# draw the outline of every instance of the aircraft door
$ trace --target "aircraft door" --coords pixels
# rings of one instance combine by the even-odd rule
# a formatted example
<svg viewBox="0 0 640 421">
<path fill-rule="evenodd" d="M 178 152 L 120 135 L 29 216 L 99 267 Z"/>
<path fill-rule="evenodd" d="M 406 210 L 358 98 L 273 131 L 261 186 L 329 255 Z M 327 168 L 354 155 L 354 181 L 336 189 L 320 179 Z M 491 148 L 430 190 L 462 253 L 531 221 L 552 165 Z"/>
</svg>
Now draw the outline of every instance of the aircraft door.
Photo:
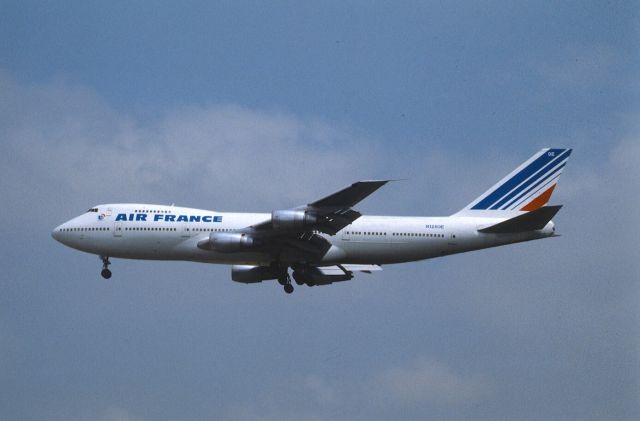
<svg viewBox="0 0 640 421">
<path fill-rule="evenodd" d="M 189 225 L 185 223 L 186 224 L 182 224 L 181 231 L 181 236 L 184 237 L 190 237 L 191 235 L 190 227 Z"/>
<path fill-rule="evenodd" d="M 458 236 L 456 231 L 451 231 L 448 235 L 448 244 L 451 246 L 456 246 L 458 243 Z"/>
<path fill-rule="evenodd" d="M 342 230 L 342 240 L 345 241 L 350 241 L 351 237 L 350 233 L 351 228 L 351 224 L 350 224 Z"/>
<path fill-rule="evenodd" d="M 113 236 L 116 237 L 122 237 L 123 230 L 122 223 L 120 222 L 115 222 L 114 225 L 113 232 Z"/>
</svg>

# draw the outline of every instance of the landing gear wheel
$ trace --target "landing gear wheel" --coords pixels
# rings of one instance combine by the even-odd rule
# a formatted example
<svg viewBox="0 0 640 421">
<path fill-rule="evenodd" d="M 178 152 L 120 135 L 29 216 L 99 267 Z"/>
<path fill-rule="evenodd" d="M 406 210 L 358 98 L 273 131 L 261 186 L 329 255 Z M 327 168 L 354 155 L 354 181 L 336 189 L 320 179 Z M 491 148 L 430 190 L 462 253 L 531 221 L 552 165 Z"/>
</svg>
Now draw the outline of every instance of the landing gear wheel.
<svg viewBox="0 0 640 421">
<path fill-rule="evenodd" d="M 105 279 L 107 279 L 111 278 L 112 274 L 112 273 L 108 268 L 108 267 L 111 263 L 110 262 L 108 256 L 102 256 L 100 257 L 103 263 L 103 268 L 101 272 L 101 276 Z"/>
<path fill-rule="evenodd" d="M 288 267 L 286 266 L 279 266 L 279 272 L 277 280 L 278 280 L 279 284 L 283 286 L 284 290 L 287 294 L 291 294 L 292 293 L 294 289 L 291 278 L 288 272 Z"/>
<path fill-rule="evenodd" d="M 300 286 L 304 284 L 304 281 L 301 275 L 297 272 L 293 272 L 293 278 L 296 284 Z"/>
</svg>

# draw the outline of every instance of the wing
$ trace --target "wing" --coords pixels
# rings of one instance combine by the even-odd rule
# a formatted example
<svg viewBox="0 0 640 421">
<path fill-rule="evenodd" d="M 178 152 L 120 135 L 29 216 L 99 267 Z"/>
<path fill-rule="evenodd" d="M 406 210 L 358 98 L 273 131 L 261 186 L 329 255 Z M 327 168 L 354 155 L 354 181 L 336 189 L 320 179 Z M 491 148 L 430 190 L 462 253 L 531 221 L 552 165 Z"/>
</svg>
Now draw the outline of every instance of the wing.
<svg viewBox="0 0 640 421">
<path fill-rule="evenodd" d="M 247 228 L 252 232 L 269 231 L 307 232 L 318 231 L 334 236 L 340 230 L 360 217 L 360 213 L 351 208 L 391 180 L 374 180 L 372 181 L 359 181 L 339 191 L 306 205 L 287 210 L 273 211 L 271 219 Z"/>
<path fill-rule="evenodd" d="M 290 262 L 315 261 L 326 254 L 331 247 L 331 243 L 319 233 L 334 235 L 360 217 L 361 213 L 351 208 L 391 180 L 374 180 L 372 181 L 359 181 L 341 190 L 309 204 L 290 209 L 273 211 L 270 219 L 231 233 L 211 233 L 209 238 L 198 243 L 199 248 L 229 253 L 251 249 L 266 251 L 277 255 L 279 260 Z"/>
<path fill-rule="evenodd" d="M 374 180 L 372 181 L 361 181 L 354 183 L 350 186 L 307 205 L 309 207 L 321 209 L 338 209 L 349 208 L 363 200 L 378 189 L 390 181 L 391 180 Z"/>
</svg>

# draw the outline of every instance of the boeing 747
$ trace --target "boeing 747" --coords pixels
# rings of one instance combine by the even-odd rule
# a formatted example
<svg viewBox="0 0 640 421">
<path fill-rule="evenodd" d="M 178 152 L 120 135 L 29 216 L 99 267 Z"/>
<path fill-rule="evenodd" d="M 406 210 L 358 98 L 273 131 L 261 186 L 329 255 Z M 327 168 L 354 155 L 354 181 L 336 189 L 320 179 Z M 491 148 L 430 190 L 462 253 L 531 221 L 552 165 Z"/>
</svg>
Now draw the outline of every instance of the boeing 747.
<svg viewBox="0 0 640 421">
<path fill-rule="evenodd" d="M 352 208 L 390 180 L 360 181 L 321 199 L 291 209 L 275 210 L 270 213 L 230 213 L 173 206 L 131 203 L 98 205 L 55 228 L 52 237 L 66 246 L 100 256 L 102 263 L 102 277 L 109 279 L 112 275 L 110 258 L 161 260 L 181 260 L 231 265 L 231 280 L 242 283 L 256 283 L 268 280 L 277 280 L 288 294 L 293 291 L 292 277 L 297 285 L 315 286 L 350 280 L 358 272 L 370 273 L 381 270 L 383 265 L 415 261 L 555 236 L 555 227 L 552 219 L 562 206 L 547 206 L 572 149 L 546 148 L 541 150 L 464 208 L 450 216 L 436 217 L 365 216 Z"/>
</svg>

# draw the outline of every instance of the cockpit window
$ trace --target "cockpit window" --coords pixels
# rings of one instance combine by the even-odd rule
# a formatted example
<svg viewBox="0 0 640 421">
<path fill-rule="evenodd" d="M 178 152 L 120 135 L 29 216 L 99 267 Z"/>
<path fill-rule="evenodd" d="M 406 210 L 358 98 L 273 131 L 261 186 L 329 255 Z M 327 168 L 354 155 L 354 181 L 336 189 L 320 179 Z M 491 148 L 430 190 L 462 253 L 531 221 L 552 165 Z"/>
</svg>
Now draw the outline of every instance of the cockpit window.
<svg viewBox="0 0 640 421">
<path fill-rule="evenodd" d="M 92 208 L 87 211 L 88 212 L 98 212 L 98 208 Z"/>
</svg>

